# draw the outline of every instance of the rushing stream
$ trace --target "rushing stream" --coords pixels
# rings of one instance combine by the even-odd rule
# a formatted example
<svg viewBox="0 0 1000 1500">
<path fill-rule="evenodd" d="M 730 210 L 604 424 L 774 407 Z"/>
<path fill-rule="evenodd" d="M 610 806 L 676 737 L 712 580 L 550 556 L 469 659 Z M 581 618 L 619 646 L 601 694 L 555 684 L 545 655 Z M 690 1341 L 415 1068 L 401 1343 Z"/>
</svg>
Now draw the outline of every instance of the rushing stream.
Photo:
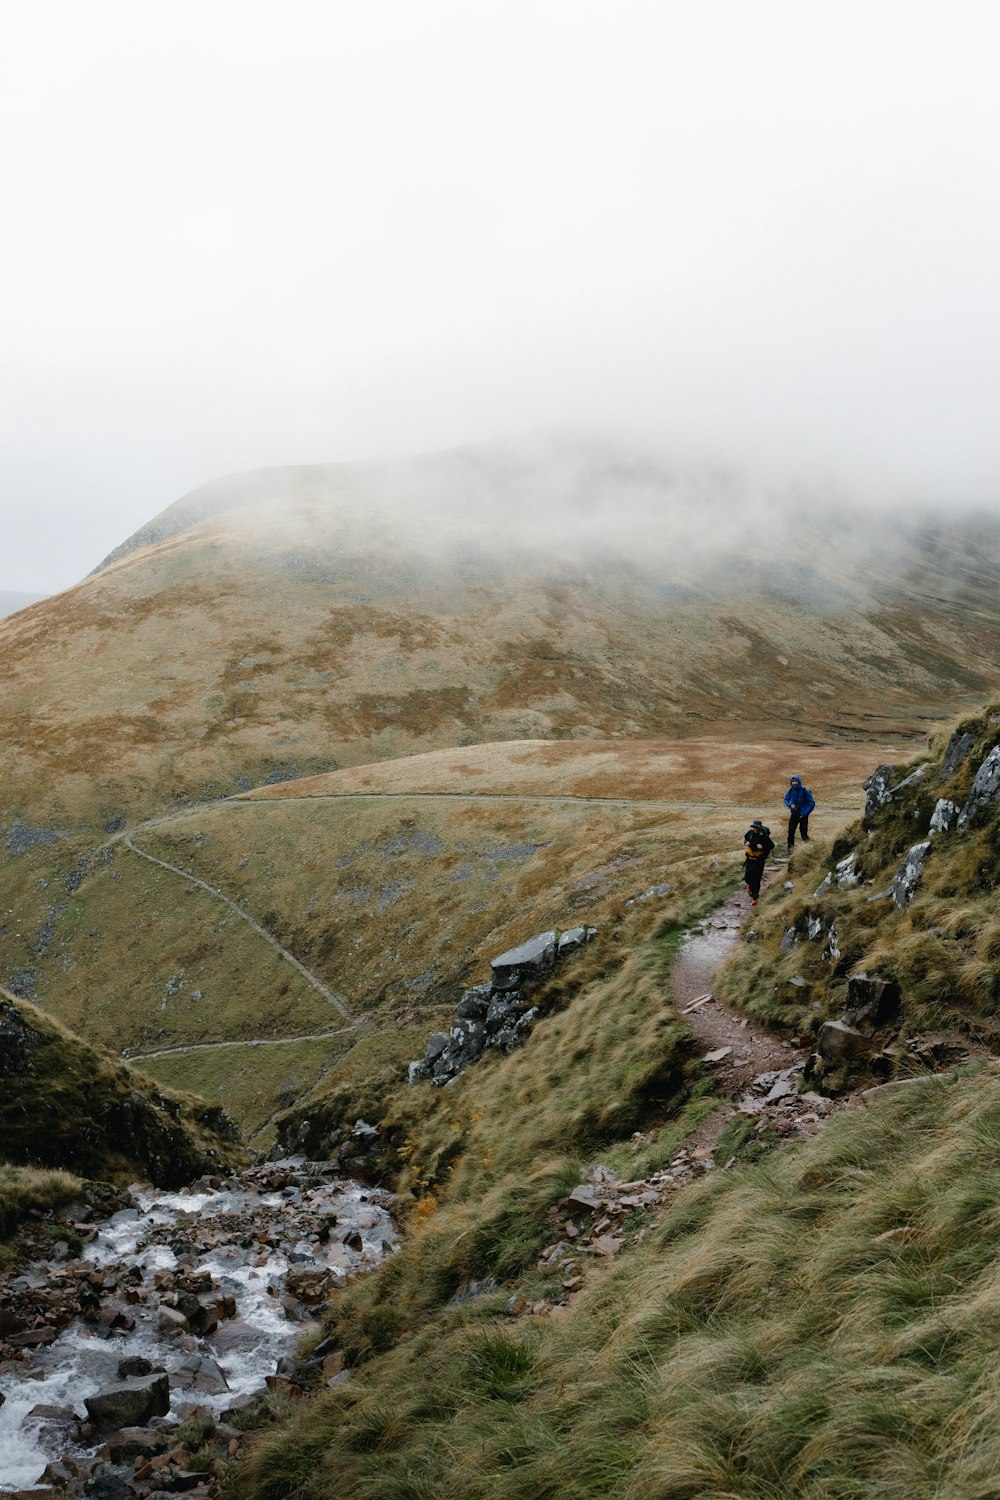
<svg viewBox="0 0 1000 1500">
<path fill-rule="evenodd" d="M 391 1194 L 336 1177 L 333 1168 L 292 1159 L 258 1168 L 205 1191 L 133 1190 L 131 1206 L 87 1227 L 81 1256 L 42 1263 L 0 1284 L 0 1307 L 18 1309 L 26 1343 L 38 1328 L 46 1342 L 18 1348 L 0 1369 L 0 1489 L 36 1485 L 50 1460 L 93 1450 L 101 1436 L 79 1428 L 86 1419 L 85 1398 L 121 1384 L 119 1363 L 144 1360 L 170 1377 L 171 1416 L 183 1416 L 194 1404 L 219 1414 L 260 1389 L 317 1317 L 330 1292 L 398 1248 L 398 1236 L 389 1212 Z"/>
</svg>

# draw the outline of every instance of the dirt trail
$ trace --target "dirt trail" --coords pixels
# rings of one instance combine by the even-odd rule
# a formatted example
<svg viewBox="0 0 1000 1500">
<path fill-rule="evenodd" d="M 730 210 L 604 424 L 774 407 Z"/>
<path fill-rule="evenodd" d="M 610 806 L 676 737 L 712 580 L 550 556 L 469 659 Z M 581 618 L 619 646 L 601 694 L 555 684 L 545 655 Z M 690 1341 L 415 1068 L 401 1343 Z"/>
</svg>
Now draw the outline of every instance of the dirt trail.
<svg viewBox="0 0 1000 1500">
<path fill-rule="evenodd" d="M 683 810 L 717 812 L 722 809 L 739 821 L 752 808 L 749 802 L 743 806 L 729 802 L 688 800 L 665 798 L 629 798 L 556 793 L 451 791 L 389 791 L 356 790 L 307 794 L 278 794 L 260 797 L 255 791 L 237 794 L 211 806 L 270 805 L 296 801 L 314 802 L 343 800 L 470 801 L 485 803 L 577 804 L 588 806 L 604 806 L 615 809 L 630 808 L 649 810 Z M 855 811 L 853 804 L 827 802 L 825 806 L 836 811 Z"/>
<path fill-rule="evenodd" d="M 221 901 L 253 929 L 318 992 L 349 1021 L 353 1019 L 344 999 L 334 993 L 314 974 L 310 971 L 271 934 L 248 913 L 217 888 L 180 867 L 148 854 L 133 843 L 131 835 L 127 834 L 123 837 L 124 847 L 134 854 L 198 887 Z"/>
<path fill-rule="evenodd" d="M 252 1038 L 177 1045 L 147 1052 L 122 1052 L 129 1061 L 137 1062 L 175 1055 L 229 1048 L 252 1048 L 281 1046 L 304 1042 L 323 1040 L 354 1033 L 363 1024 L 360 1019 L 349 1026 L 330 1031 L 275 1038 Z"/>
<path fill-rule="evenodd" d="M 738 943 L 740 929 L 750 913 L 749 899 L 742 889 L 734 893 L 693 929 L 676 958 L 671 972 L 674 998 L 680 1017 L 698 1041 L 703 1055 L 730 1046 L 731 1054 L 712 1066 L 721 1092 L 733 1099 L 739 1099 L 756 1077 L 765 1072 L 787 1069 L 805 1062 L 807 1054 L 771 1032 L 757 1022 L 738 1015 L 715 996 L 713 986 L 717 970 Z M 692 1010 L 688 1008 L 707 994 L 714 997 Z"/>
</svg>

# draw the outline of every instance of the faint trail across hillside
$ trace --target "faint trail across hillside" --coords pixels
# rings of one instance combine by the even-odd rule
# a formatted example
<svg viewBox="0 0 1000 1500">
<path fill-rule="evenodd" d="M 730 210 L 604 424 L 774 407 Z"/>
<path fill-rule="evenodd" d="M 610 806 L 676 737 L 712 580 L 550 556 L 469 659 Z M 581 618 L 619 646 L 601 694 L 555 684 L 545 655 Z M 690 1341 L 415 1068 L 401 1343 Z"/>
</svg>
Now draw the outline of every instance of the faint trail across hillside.
<svg viewBox="0 0 1000 1500">
<path fill-rule="evenodd" d="M 256 1048 L 289 1045 L 296 1043 L 331 1039 L 355 1032 L 362 1024 L 360 1020 L 346 1027 L 332 1031 L 277 1038 L 256 1038 L 178 1045 L 142 1053 L 128 1052 L 129 1063 L 155 1059 L 171 1055 L 189 1054 L 194 1052 L 244 1047 Z"/>
<path fill-rule="evenodd" d="M 431 800 L 464 800 L 484 803 L 501 802 L 596 805 L 618 808 L 634 808 L 660 810 L 725 811 L 738 819 L 758 804 L 749 802 L 741 806 L 727 801 L 693 801 L 673 799 L 653 799 L 598 797 L 586 797 L 572 794 L 506 793 L 484 793 L 465 791 L 398 791 L 347 791 L 316 794 L 293 794 L 271 797 L 256 796 L 252 793 L 240 794 L 223 800 L 229 804 L 260 805 L 280 805 L 286 802 L 315 802 L 331 800 L 361 800 L 365 799 L 414 801 Z M 841 804 L 827 802 L 823 805 L 835 811 L 856 812 L 856 804 Z"/>
<path fill-rule="evenodd" d="M 139 848 L 133 843 L 131 835 L 126 834 L 123 839 L 124 846 L 138 856 L 200 888 L 221 901 L 250 926 L 287 962 L 292 965 L 309 984 L 315 989 L 349 1021 L 353 1018 L 343 999 L 332 992 L 270 933 L 249 914 L 221 891 L 207 882 L 174 865 L 149 854 Z"/>
</svg>

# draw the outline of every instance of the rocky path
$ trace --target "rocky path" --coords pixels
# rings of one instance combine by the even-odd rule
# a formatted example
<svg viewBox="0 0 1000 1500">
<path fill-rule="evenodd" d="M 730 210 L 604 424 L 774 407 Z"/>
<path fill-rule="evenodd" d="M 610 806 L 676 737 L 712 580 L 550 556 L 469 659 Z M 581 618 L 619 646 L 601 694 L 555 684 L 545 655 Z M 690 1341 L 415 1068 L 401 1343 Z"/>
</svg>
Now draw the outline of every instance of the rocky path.
<svg viewBox="0 0 1000 1500">
<path fill-rule="evenodd" d="M 760 1073 L 803 1066 L 807 1054 L 748 1018 L 739 1016 L 714 995 L 713 984 L 717 970 L 735 948 L 742 925 L 750 913 L 749 900 L 742 889 L 732 894 L 691 932 L 677 956 L 672 971 L 673 995 L 678 1014 L 702 1047 L 704 1059 L 712 1066 L 721 1093 L 737 1100 Z M 712 1054 L 724 1054 L 711 1062 Z"/>
<path fill-rule="evenodd" d="M 550 1315 L 558 1312 L 587 1282 L 587 1267 L 616 1255 L 629 1239 L 641 1240 L 649 1224 L 634 1227 L 637 1215 L 655 1215 L 672 1194 L 707 1172 L 735 1165 L 735 1158 L 721 1159 L 718 1149 L 724 1130 L 736 1119 L 773 1140 L 799 1140 L 816 1133 L 826 1116 L 843 1105 L 802 1087 L 806 1052 L 727 1007 L 712 992 L 718 968 L 734 949 L 751 906 L 743 889 L 733 893 L 689 932 L 674 962 L 671 979 L 677 1015 L 694 1035 L 703 1064 L 711 1069 L 722 1102 L 674 1153 L 668 1164 L 648 1177 L 623 1183 L 603 1164 L 586 1169 L 581 1184 L 548 1214 L 554 1241 L 543 1250 L 537 1266 L 545 1293 L 533 1302 L 523 1296 L 512 1297 L 507 1310 L 516 1315 Z M 635 1144 L 652 1143 L 652 1136 L 641 1132 L 632 1137 Z"/>
<path fill-rule="evenodd" d="M 123 839 L 124 846 L 134 854 L 196 886 L 221 901 L 252 928 L 318 992 L 348 1020 L 352 1018 L 345 999 L 331 991 L 318 977 L 309 970 L 272 935 L 247 912 L 217 888 L 180 867 L 169 863 L 147 853 L 136 846 L 131 835 L 126 834 Z"/>
</svg>

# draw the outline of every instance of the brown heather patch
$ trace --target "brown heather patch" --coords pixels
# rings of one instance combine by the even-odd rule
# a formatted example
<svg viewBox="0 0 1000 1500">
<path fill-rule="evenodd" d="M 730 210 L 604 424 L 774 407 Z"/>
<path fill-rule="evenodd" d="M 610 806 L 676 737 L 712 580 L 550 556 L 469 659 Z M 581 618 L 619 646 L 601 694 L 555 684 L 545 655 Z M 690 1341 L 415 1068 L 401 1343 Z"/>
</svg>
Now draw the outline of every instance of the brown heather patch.
<svg viewBox="0 0 1000 1500">
<path fill-rule="evenodd" d="M 365 736 L 377 734 L 387 726 L 391 725 L 414 737 L 427 737 L 447 726 L 452 734 L 459 729 L 468 706 L 468 693 L 465 687 L 413 688 L 400 694 L 359 694 L 346 707 L 346 715 L 358 735 Z"/>
<path fill-rule="evenodd" d="M 427 614 L 402 615 L 367 605 L 337 605 L 312 632 L 305 643 L 305 653 L 300 659 L 305 665 L 320 668 L 327 664 L 331 653 L 339 654 L 362 643 L 366 638 L 392 643 L 399 651 L 410 652 L 436 646 L 442 638 L 443 628 L 441 620 Z"/>
</svg>

